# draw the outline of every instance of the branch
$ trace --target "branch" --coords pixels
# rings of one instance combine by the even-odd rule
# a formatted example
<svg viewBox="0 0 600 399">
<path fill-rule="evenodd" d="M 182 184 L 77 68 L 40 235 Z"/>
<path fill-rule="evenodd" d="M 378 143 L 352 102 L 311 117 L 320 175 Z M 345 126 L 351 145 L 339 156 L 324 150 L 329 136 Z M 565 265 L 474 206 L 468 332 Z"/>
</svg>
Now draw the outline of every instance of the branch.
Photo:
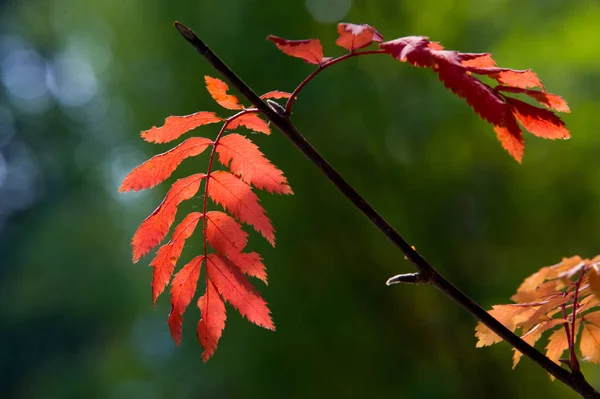
<svg viewBox="0 0 600 399">
<path fill-rule="evenodd" d="M 548 372 L 585 398 L 600 398 L 600 394 L 586 381 L 581 373 L 572 373 L 559 366 L 508 329 L 436 271 L 417 251 L 412 248 L 394 228 L 390 225 L 358 194 L 311 145 L 301 134 L 291 122 L 283 107 L 270 106 L 265 102 L 247 85 L 210 49 L 188 28 L 175 21 L 175 26 L 186 40 L 234 87 L 252 104 L 269 119 L 272 124 L 318 167 L 325 176 L 402 252 L 418 271 L 417 275 L 405 275 L 391 278 L 387 283 L 402 282 L 426 282 L 436 287 L 511 345 Z"/>
</svg>

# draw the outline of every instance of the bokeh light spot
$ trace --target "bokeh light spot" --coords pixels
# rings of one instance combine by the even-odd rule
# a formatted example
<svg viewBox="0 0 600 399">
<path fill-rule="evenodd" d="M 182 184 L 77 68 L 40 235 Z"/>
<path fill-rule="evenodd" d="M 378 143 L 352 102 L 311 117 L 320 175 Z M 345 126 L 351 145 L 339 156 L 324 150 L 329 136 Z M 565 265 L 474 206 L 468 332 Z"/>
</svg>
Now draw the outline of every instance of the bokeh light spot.
<svg viewBox="0 0 600 399">
<path fill-rule="evenodd" d="M 306 0 L 306 6 L 308 11 L 315 20 L 322 23 L 331 23 L 339 21 L 346 16 L 352 5 L 352 0 Z"/>
</svg>

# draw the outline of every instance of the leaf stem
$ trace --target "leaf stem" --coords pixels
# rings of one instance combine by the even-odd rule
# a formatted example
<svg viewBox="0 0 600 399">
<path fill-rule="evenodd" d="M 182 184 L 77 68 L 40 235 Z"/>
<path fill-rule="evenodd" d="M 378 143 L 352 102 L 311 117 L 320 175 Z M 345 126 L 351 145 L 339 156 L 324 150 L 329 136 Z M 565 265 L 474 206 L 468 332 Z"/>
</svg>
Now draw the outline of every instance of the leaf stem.
<svg viewBox="0 0 600 399">
<path fill-rule="evenodd" d="M 573 372 L 580 372 L 580 367 L 575 351 L 576 331 L 576 320 L 578 304 L 578 297 L 581 284 L 584 275 L 586 271 L 585 265 L 581 270 L 580 275 L 575 285 L 575 290 L 573 300 L 573 304 L 571 326 L 571 341 L 569 345 L 570 347 L 570 367 Z M 582 320 L 583 323 L 583 317 Z"/>
<path fill-rule="evenodd" d="M 386 54 L 385 50 L 368 50 L 364 51 L 356 51 L 348 53 L 336 58 L 327 61 L 319 65 L 317 69 L 315 70 L 302 81 L 296 88 L 288 99 L 286 103 L 285 110 L 287 115 L 291 114 L 292 107 L 294 102 L 297 98 L 297 96 L 300 92 L 314 77 L 327 68 L 340 62 L 353 57 L 368 55 L 379 54 Z"/>
<path fill-rule="evenodd" d="M 209 160 L 204 185 L 203 208 L 203 242 L 204 258 L 207 259 L 207 243 L 206 234 L 208 221 L 206 215 L 207 211 L 208 189 L 212 171 L 213 163 L 216 154 L 216 150 L 220 140 L 228 126 L 232 121 L 247 113 L 255 113 L 259 111 L 255 109 L 245 109 L 231 116 L 225 120 L 214 141 Z M 208 279 L 208 275 L 206 275 L 205 279 Z"/>
<path fill-rule="evenodd" d="M 567 317 L 566 307 L 564 303 L 561 306 L 561 310 L 563 318 L 565 321 L 563 325 L 565 329 L 566 337 L 568 345 L 568 348 L 570 356 L 569 366 L 571 369 L 571 371 L 575 371 L 573 368 L 573 357 L 575 353 L 574 350 L 574 340 L 571 340 L 571 335 L 569 327 L 570 326 Z M 567 296 L 567 292 L 563 292 L 563 296 Z"/>
<path fill-rule="evenodd" d="M 581 373 L 572 373 L 562 368 L 534 348 L 508 329 L 436 271 L 421 255 L 408 244 L 396 230 L 390 225 L 358 194 L 312 146 L 301 134 L 291 122 L 287 113 L 281 113 L 266 103 L 247 85 L 211 50 L 188 28 L 175 21 L 175 26 L 184 37 L 217 71 L 221 73 L 227 82 L 238 90 L 262 113 L 302 152 L 306 155 L 337 188 L 398 248 L 399 248 L 420 273 L 422 278 L 440 290 L 519 351 L 531 359 L 548 372 L 585 398 L 600 398 L 600 394 L 586 381 Z M 318 70 L 312 73 L 316 75 Z"/>
</svg>

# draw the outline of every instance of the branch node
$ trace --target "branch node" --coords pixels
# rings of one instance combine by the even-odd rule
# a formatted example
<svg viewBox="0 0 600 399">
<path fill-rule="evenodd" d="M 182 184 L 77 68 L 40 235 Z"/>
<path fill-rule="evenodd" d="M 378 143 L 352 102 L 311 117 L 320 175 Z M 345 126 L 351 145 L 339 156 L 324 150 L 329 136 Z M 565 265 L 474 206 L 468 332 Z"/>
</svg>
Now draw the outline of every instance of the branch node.
<svg viewBox="0 0 600 399">
<path fill-rule="evenodd" d="M 284 107 L 280 104 L 270 99 L 267 99 L 266 102 L 270 107 L 272 109 L 281 116 L 285 118 L 287 118 L 289 115 L 286 111 Z"/>
<path fill-rule="evenodd" d="M 399 284 L 397 283 L 418 284 L 424 282 L 428 282 L 429 279 L 422 273 L 409 273 L 407 274 L 403 274 L 397 275 L 392 277 L 387 280 L 386 285 Z"/>
</svg>

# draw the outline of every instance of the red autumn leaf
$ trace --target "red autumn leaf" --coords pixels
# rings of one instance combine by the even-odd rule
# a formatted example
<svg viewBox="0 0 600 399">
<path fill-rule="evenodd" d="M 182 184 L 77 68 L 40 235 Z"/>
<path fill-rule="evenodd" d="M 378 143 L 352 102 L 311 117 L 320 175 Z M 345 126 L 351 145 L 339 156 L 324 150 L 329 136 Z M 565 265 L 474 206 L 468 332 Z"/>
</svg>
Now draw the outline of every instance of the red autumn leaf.
<svg viewBox="0 0 600 399">
<path fill-rule="evenodd" d="M 299 40 L 288 40 L 271 35 L 266 38 L 271 41 L 283 52 L 288 55 L 302 59 L 307 63 L 320 65 L 323 60 L 323 50 L 319 39 Z"/>
<path fill-rule="evenodd" d="M 239 100 L 235 95 L 226 94 L 229 89 L 228 85 L 220 79 L 209 77 L 211 76 L 205 76 L 206 87 L 209 93 L 218 104 L 227 109 L 235 110 L 239 109 L 243 109 L 243 105 L 239 104 Z"/>
<path fill-rule="evenodd" d="M 549 111 L 533 107 L 529 108 L 518 106 L 519 110 L 515 112 L 515 105 L 510 103 L 512 100 L 499 92 L 500 88 L 492 88 L 478 79 L 473 75 L 486 75 L 505 85 L 501 90 L 512 92 L 524 92 L 527 87 L 539 86 L 544 89 L 537 75 L 529 70 L 522 71 L 495 67 L 495 62 L 489 54 L 462 53 L 446 50 L 437 44 L 432 44 L 426 37 L 410 36 L 379 44 L 381 48 L 398 60 L 420 67 L 428 67 L 434 70 L 444 85 L 457 95 L 465 99 L 470 106 L 484 119 L 494 125 L 497 135 L 503 146 L 519 163 L 523 155 L 524 143 L 521 132 L 514 120 L 515 116 L 523 126 L 534 134 L 549 138 L 568 137 L 568 132 L 561 120 Z M 563 110 L 568 107 L 557 98 L 540 95 L 541 103 L 554 101 L 559 109 Z"/>
<path fill-rule="evenodd" d="M 272 330 L 276 330 L 271 318 L 269 310 L 265 301 L 256 292 L 243 273 L 237 268 L 226 258 L 216 253 L 213 253 L 208 256 L 207 263 L 207 275 L 224 299 L 236 308 L 241 315 L 245 317 L 251 322 L 260 326 Z"/>
<path fill-rule="evenodd" d="M 543 91 L 524 89 L 499 85 L 495 87 L 495 90 L 514 93 L 521 93 L 525 94 L 534 99 L 547 108 L 552 109 L 558 112 L 562 112 L 569 113 L 570 110 L 566 101 L 560 96 Z"/>
<path fill-rule="evenodd" d="M 569 113 L 570 110 L 566 101 L 561 97 L 557 95 L 545 92 L 530 90 L 528 90 L 524 93 L 533 98 L 543 105 L 550 109 L 554 109 L 555 111 Z"/>
<path fill-rule="evenodd" d="M 226 310 L 223 300 L 213 283 L 207 279 L 206 289 L 206 293 L 198 299 L 198 306 L 201 312 L 201 318 L 198 324 L 197 331 L 198 339 L 204 350 L 201 357 L 205 363 L 214 353 L 225 326 L 226 316 Z"/>
<path fill-rule="evenodd" d="M 262 119 L 255 113 L 245 113 L 234 119 L 229 122 L 227 126 L 227 130 L 233 130 L 240 126 L 244 126 L 250 130 L 268 135 L 272 134 L 271 133 L 268 123 Z"/>
<path fill-rule="evenodd" d="M 520 128 L 512 115 L 508 115 L 504 124 L 502 125 L 494 125 L 494 129 L 501 144 L 515 160 L 521 163 L 525 145 L 524 139 Z"/>
<path fill-rule="evenodd" d="M 497 63 L 493 59 L 489 53 L 459 53 L 459 57 L 462 65 L 466 67 L 481 68 L 495 67 Z"/>
<path fill-rule="evenodd" d="M 253 226 L 255 230 L 262 234 L 269 243 L 274 247 L 274 230 L 269 219 L 266 215 L 264 208 L 260 205 L 258 198 L 249 185 L 231 173 L 224 171 L 211 172 L 207 190 L 209 197 L 243 222 Z"/>
<path fill-rule="evenodd" d="M 125 177 L 119 189 L 120 192 L 131 191 L 136 191 L 153 187 L 167 179 L 184 159 L 189 157 L 196 156 L 203 152 L 213 141 L 203 137 L 195 137 L 186 140 L 174 148 L 164 153 L 155 156 L 134 169 Z"/>
<path fill-rule="evenodd" d="M 205 214 L 208 222 L 205 235 L 206 239 L 211 247 L 221 254 L 229 257 L 233 254 L 241 252 L 247 244 L 247 238 L 248 234 L 243 231 L 242 228 L 234 218 L 222 212 L 212 211 Z"/>
<path fill-rule="evenodd" d="M 262 99 L 278 99 L 287 98 L 291 97 L 291 93 L 280 91 L 270 91 L 259 97 Z"/>
<path fill-rule="evenodd" d="M 408 62 L 419 67 L 431 67 L 436 72 L 444 85 L 460 97 L 465 98 L 468 104 L 483 118 L 494 125 L 502 126 L 505 122 L 506 105 L 503 99 L 488 86 L 469 74 L 470 67 L 466 67 L 461 64 L 462 60 L 456 51 L 436 50 L 428 47 L 429 41 L 426 37 L 413 36 L 394 40 L 380 44 L 380 47 L 394 57 L 403 62 Z"/>
<path fill-rule="evenodd" d="M 383 36 L 374 28 L 369 25 L 365 24 L 358 25 L 349 23 L 339 23 L 337 29 L 339 37 L 336 41 L 336 44 L 353 53 L 353 51 L 367 46 L 374 42 L 383 42 Z"/>
<path fill-rule="evenodd" d="M 234 174 L 238 175 L 246 182 L 253 185 L 257 188 L 280 194 L 292 194 L 292 191 L 282 171 L 275 167 L 259 150 L 251 141 L 243 136 L 234 133 L 221 138 L 215 150 L 219 153 L 219 160 L 224 166 L 229 167 Z"/>
<path fill-rule="evenodd" d="M 171 287 L 171 301 L 172 307 L 171 312 L 168 318 L 168 322 L 172 337 L 178 346 L 181 340 L 182 326 L 182 316 L 193 297 L 195 292 L 198 279 L 200 274 L 200 269 L 205 256 L 201 255 L 196 257 L 182 268 L 174 277 Z"/>
<path fill-rule="evenodd" d="M 200 173 L 176 181 L 166 195 L 163 201 L 150 216 L 144 220 L 135 233 L 132 240 L 133 252 L 133 263 L 136 263 L 141 257 L 145 255 L 162 241 L 168 232 L 170 227 L 174 221 L 177 210 L 177 206 L 183 201 L 192 198 L 197 192 L 199 188 L 201 180 L 205 177 L 205 174 Z"/>
<path fill-rule="evenodd" d="M 154 267 L 152 286 L 152 298 L 154 305 L 158 297 L 163 291 L 166 286 L 169 282 L 174 269 L 183 249 L 186 239 L 192 235 L 196 227 L 198 222 L 202 217 L 202 213 L 198 212 L 194 212 L 187 215 L 179 224 L 175 229 L 171 240 L 166 244 L 159 248 L 155 257 L 149 265 Z"/>
<path fill-rule="evenodd" d="M 250 276 L 255 277 L 261 280 L 266 284 L 268 284 L 266 270 L 265 266 L 262 262 L 262 258 L 259 254 L 255 252 L 247 253 L 243 253 L 234 253 L 230 254 L 229 259 L 232 263 L 236 265 L 242 272 Z"/>
<path fill-rule="evenodd" d="M 148 130 L 142 132 L 141 137 L 148 142 L 159 143 L 165 143 L 176 139 L 185 133 L 200 126 L 217 122 L 222 121 L 222 118 L 218 117 L 215 113 L 202 111 L 186 116 L 171 116 L 166 118 L 164 126 L 158 127 L 155 126 Z"/>
<path fill-rule="evenodd" d="M 508 86 L 523 88 L 536 87 L 544 88 L 537 75 L 530 70 L 516 71 L 518 70 L 509 70 L 501 72 L 496 75 L 493 75 L 493 78 L 497 80 L 501 84 Z"/>
<path fill-rule="evenodd" d="M 545 109 L 535 107 L 519 100 L 511 98 L 506 99 L 510 105 L 514 115 L 521 125 L 531 133 L 539 137 L 551 139 L 566 139 L 571 137 L 562 120 L 553 113 Z"/>
</svg>

